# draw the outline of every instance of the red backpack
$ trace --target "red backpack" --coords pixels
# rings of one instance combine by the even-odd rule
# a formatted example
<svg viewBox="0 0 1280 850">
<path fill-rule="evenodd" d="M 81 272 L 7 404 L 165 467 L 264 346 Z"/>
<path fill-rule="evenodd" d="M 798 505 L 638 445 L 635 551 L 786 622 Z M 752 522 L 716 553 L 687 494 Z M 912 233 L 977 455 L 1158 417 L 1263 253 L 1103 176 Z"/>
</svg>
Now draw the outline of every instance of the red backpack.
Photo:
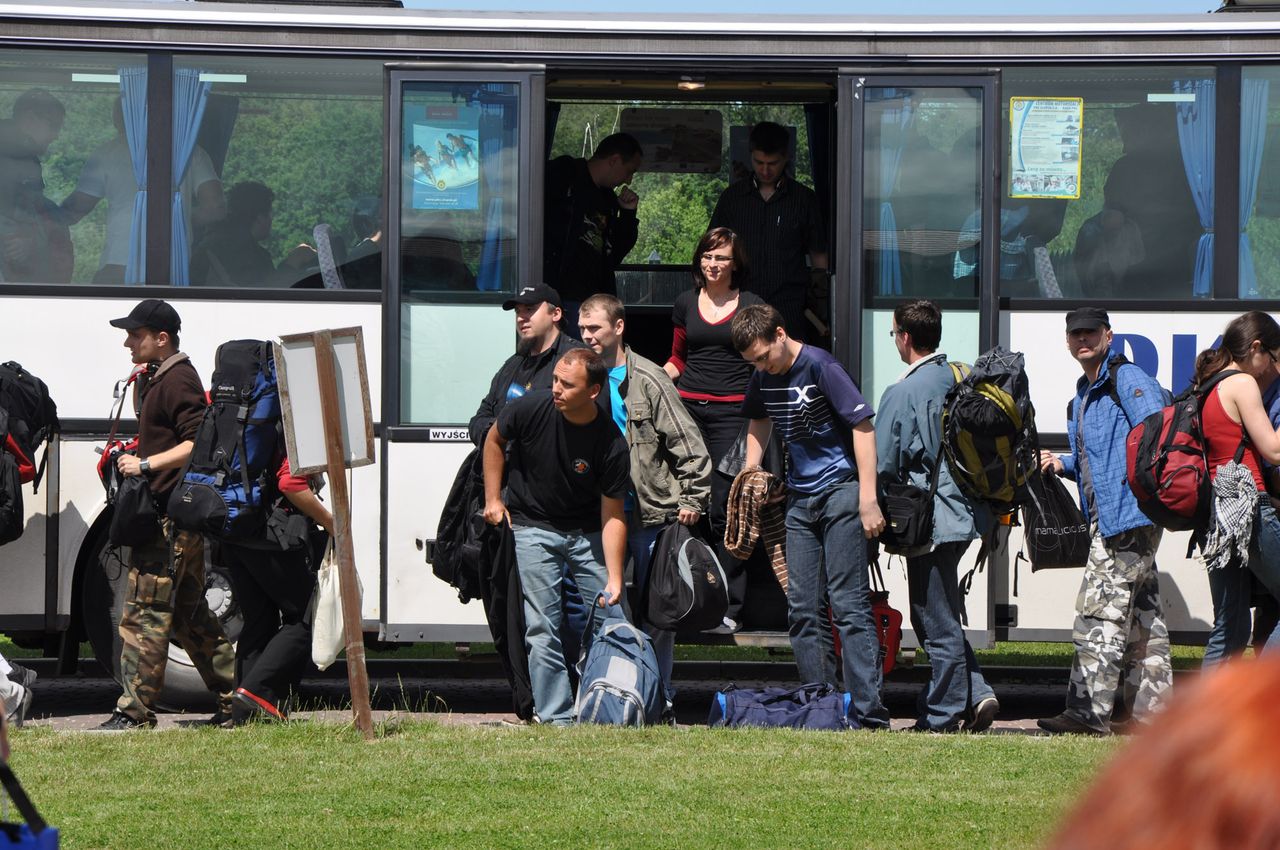
<svg viewBox="0 0 1280 850">
<path fill-rule="evenodd" d="M 1142 512 L 1158 526 L 1173 531 L 1203 528 L 1207 520 L 1210 501 L 1210 473 L 1201 418 L 1204 399 L 1217 383 L 1230 375 L 1239 374 L 1238 370 L 1222 370 L 1197 387 L 1190 387 L 1161 410 L 1149 416 L 1130 431 L 1126 442 L 1127 460 L 1127 482 Z"/>
</svg>

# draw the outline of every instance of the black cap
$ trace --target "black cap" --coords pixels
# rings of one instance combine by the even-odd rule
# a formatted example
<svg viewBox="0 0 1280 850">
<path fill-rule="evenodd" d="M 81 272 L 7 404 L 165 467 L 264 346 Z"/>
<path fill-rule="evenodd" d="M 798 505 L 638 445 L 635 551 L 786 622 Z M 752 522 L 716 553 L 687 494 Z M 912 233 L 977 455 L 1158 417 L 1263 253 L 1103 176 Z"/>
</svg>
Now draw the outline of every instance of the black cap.
<svg viewBox="0 0 1280 850">
<path fill-rule="evenodd" d="M 1066 329 L 1068 333 L 1078 330 L 1095 330 L 1102 327 L 1110 328 L 1109 314 L 1103 309 L 1095 307 L 1081 307 L 1066 313 Z"/>
<path fill-rule="evenodd" d="M 552 287 L 544 283 L 523 286 L 516 296 L 504 302 L 502 306 L 504 310 L 513 310 L 516 305 L 534 305 L 546 302 L 557 308 L 562 307 L 559 293 Z"/>
<path fill-rule="evenodd" d="M 143 327 L 175 334 L 181 329 L 181 320 L 175 309 L 162 299 L 145 299 L 137 304 L 128 316 L 110 321 L 111 325 L 121 329 L 130 330 Z"/>
</svg>

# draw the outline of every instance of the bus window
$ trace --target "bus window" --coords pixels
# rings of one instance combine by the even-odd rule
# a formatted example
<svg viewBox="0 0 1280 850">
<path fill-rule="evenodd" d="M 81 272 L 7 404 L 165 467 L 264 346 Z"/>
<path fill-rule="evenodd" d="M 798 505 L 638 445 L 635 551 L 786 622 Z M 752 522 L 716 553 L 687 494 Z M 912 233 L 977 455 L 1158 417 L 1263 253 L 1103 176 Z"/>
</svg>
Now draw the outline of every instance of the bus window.
<svg viewBox="0 0 1280 850">
<path fill-rule="evenodd" d="M 0 53 L 0 281 L 12 283 L 64 283 L 123 282 L 123 266 L 118 275 L 107 266 L 118 262 L 119 247 L 126 255 L 135 237 L 140 240 L 144 228 L 129 216 L 137 187 L 130 162 L 133 147 L 145 152 L 145 135 L 133 135 L 120 117 L 122 86 L 141 79 L 140 93 L 145 97 L 145 60 L 121 54 L 76 52 L 6 51 Z"/>
<path fill-rule="evenodd" d="M 1280 298 L 1280 67 L 1245 67 L 1243 72 L 1241 106 L 1240 191 L 1241 196 L 1239 294 L 1241 298 Z"/>
<path fill-rule="evenodd" d="M 380 227 L 376 212 L 382 184 L 382 64 L 374 60 L 220 57 L 182 57 L 174 62 L 174 196 L 171 276 L 173 285 L 283 288 L 380 289 Z"/>
<path fill-rule="evenodd" d="M 513 313 L 503 311 L 492 299 L 474 298 L 478 293 L 514 293 L 519 275 L 518 246 L 520 204 L 520 155 L 521 85 L 513 83 L 407 81 L 401 90 L 399 181 L 399 281 L 401 312 L 401 424 L 464 424 L 471 418 L 498 366 L 510 354 L 514 329 Z"/>
<path fill-rule="evenodd" d="M 1002 77 L 1006 179 L 1002 196 L 1000 294 L 1015 297 L 1182 299 L 1210 296 L 1213 212 L 1214 73 L 1207 67 L 1125 67 L 1121 68 L 1007 69 Z"/>
</svg>

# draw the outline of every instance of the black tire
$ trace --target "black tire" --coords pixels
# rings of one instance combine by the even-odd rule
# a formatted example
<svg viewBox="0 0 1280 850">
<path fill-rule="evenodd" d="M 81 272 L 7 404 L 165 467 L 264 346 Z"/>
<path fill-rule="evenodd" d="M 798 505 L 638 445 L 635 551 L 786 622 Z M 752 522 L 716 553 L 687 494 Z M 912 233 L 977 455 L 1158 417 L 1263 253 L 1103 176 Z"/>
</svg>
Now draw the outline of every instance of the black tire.
<svg viewBox="0 0 1280 850">
<path fill-rule="evenodd" d="M 127 587 L 128 569 L 124 558 L 126 550 L 109 545 L 104 523 L 94 536 L 81 577 L 81 614 L 83 630 L 98 662 L 119 682 L 121 646 L 119 627 Z M 214 695 L 208 690 L 187 654 L 177 641 L 171 641 L 165 673 L 165 685 L 160 695 L 158 708 L 211 712 L 214 707 Z M 206 583 L 206 598 L 233 646 L 243 625 L 229 574 L 217 562 L 217 545 L 207 545 L 205 549 Z"/>
</svg>

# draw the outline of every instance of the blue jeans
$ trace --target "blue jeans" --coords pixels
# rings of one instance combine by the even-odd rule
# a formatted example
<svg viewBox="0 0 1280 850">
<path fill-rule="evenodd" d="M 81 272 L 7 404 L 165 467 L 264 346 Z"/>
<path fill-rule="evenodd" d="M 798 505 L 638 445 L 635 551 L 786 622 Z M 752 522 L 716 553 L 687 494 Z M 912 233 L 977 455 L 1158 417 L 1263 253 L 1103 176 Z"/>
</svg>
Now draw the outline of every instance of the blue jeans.
<svg viewBox="0 0 1280 850">
<path fill-rule="evenodd" d="M 1210 667 L 1244 650 L 1251 636 L 1250 608 L 1252 593 L 1252 573 L 1273 596 L 1280 592 L 1280 520 L 1265 495 L 1260 498 L 1255 514 L 1253 538 L 1251 542 L 1247 567 L 1235 561 L 1225 567 L 1209 571 L 1209 582 L 1214 611 L 1214 624 L 1206 644 L 1203 666 Z M 1280 627 L 1266 640 L 1265 651 L 1272 652 L 1280 645 Z"/>
<path fill-rule="evenodd" d="M 563 615 L 562 602 L 562 584 L 565 567 L 571 572 L 584 600 L 594 600 L 603 591 L 607 578 L 600 533 L 560 532 L 534 527 L 514 527 L 514 535 L 517 566 L 523 589 L 526 624 L 525 640 L 536 715 L 541 722 L 565 726 L 573 721 L 574 702 L 560 632 Z"/>
<path fill-rule="evenodd" d="M 881 700 L 882 673 L 877 636 L 870 604 L 866 548 L 858 507 L 858 482 L 850 479 L 815 494 L 791 494 L 786 516 L 790 638 L 801 681 L 836 684 L 832 640 L 826 621 L 824 596 L 829 600 L 836 629 L 842 641 L 844 688 L 852 693 L 853 713 L 865 728 L 888 728 L 889 715 Z"/>
<path fill-rule="evenodd" d="M 960 596 L 958 582 L 958 563 L 968 546 L 967 542 L 942 543 L 928 554 L 906 559 L 911 624 L 927 653 L 931 669 L 931 679 L 917 700 L 918 725 L 935 730 L 956 729 L 968 715 L 970 707 L 995 694 L 984 678 L 972 649 L 964 635 L 960 617 Z"/>
<path fill-rule="evenodd" d="M 651 638 L 659 667 L 666 704 L 669 708 L 673 704 L 675 693 L 672 681 L 675 633 L 655 628 L 645 620 L 645 611 L 632 611 L 632 620 Z M 634 566 L 634 584 L 637 590 L 643 590 L 647 582 L 654 544 L 663 526 L 643 528 L 634 517 L 629 517 L 628 544 Z M 636 598 L 643 598 L 642 592 Z"/>
</svg>

